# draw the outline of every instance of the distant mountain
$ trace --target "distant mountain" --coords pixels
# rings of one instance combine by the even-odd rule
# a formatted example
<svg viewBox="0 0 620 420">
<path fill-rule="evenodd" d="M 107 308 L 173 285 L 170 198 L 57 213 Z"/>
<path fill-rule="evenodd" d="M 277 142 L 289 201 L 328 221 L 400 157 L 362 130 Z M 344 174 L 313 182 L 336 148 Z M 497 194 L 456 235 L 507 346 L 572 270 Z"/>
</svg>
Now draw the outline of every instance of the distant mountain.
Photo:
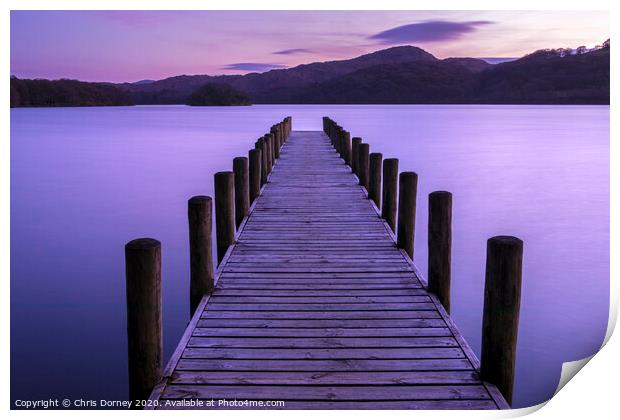
<svg viewBox="0 0 620 420">
<path fill-rule="evenodd" d="M 543 104 L 610 104 L 610 49 L 608 44 L 603 48 L 580 54 L 565 55 L 563 50 L 545 50 L 536 52 L 515 61 L 499 64 L 479 74 L 475 82 L 476 100 L 482 103 Z"/>
<path fill-rule="evenodd" d="M 90 83 L 64 79 L 53 81 L 41 79 L 19 79 L 11 76 L 10 83 L 10 107 L 59 107 L 82 106 L 108 106 L 133 105 L 133 101 L 128 93 L 111 84 L 103 83 Z"/>
<path fill-rule="evenodd" d="M 87 83 L 75 81 L 11 80 L 11 106 L 62 106 L 146 104 L 185 104 L 196 91 L 207 84 L 225 85 L 242 96 L 247 96 L 252 103 L 330 103 L 381 104 L 468 103 L 530 104 L 609 104 L 610 56 L 609 39 L 600 47 L 590 50 L 584 47 L 537 51 L 519 59 L 492 65 L 486 60 L 471 58 L 449 58 L 441 60 L 415 46 L 402 46 L 385 49 L 346 60 L 310 63 L 290 68 L 243 75 L 182 75 L 155 81 L 145 80 L 133 83 L 114 84 L 108 83 Z"/>
<path fill-rule="evenodd" d="M 138 81 L 131 83 L 135 85 L 140 85 L 149 84 L 155 82 L 155 80 L 145 79 L 143 80 Z"/>
<path fill-rule="evenodd" d="M 158 103 L 185 103 L 190 94 L 206 83 L 224 83 L 248 94 L 254 103 L 271 103 L 286 97 L 294 97 L 293 91 L 310 85 L 319 83 L 368 67 L 381 64 L 389 64 L 416 61 L 437 61 L 435 57 L 420 48 L 409 46 L 391 48 L 360 56 L 353 59 L 306 64 L 287 69 L 270 70 L 264 73 L 252 73 L 244 75 L 229 75 L 219 76 L 199 75 L 189 76 L 185 75 L 168 78 L 147 85 L 123 84 L 118 86 L 129 92 L 137 103 L 147 104 Z"/>
<path fill-rule="evenodd" d="M 440 60 L 422 49 L 411 46 L 394 47 L 351 59 L 307 64 L 285 69 L 231 76 L 186 75 L 173 77 L 142 85 L 130 84 L 118 85 L 128 92 L 138 104 L 166 104 L 185 103 L 192 92 L 207 83 L 224 83 L 248 95 L 253 103 L 511 103 L 590 104 L 609 103 L 609 42 L 594 51 L 561 49 L 539 51 L 517 60 L 494 65 L 482 59 L 468 58 L 449 58 Z"/>
<path fill-rule="evenodd" d="M 476 73 L 489 68 L 493 65 L 481 59 L 473 58 L 448 58 L 441 60 L 445 63 L 460 65 L 475 73 Z"/>
</svg>

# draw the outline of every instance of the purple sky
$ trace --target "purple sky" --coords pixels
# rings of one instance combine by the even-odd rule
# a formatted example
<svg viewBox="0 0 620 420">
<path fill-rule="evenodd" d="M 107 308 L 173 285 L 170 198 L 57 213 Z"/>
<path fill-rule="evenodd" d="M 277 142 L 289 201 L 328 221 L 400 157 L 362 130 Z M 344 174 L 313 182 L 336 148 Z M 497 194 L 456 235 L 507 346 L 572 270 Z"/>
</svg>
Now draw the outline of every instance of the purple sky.
<svg viewBox="0 0 620 420">
<path fill-rule="evenodd" d="M 593 46 L 609 38 L 609 17 L 607 12 L 567 11 L 321 11 L 11 11 L 11 74 L 24 78 L 73 78 L 89 81 L 109 81 L 116 82 L 158 79 L 181 74 L 238 74 L 293 66 L 305 63 L 349 58 L 395 45 L 416 45 L 439 57 L 518 57 L 541 48 Z"/>
</svg>

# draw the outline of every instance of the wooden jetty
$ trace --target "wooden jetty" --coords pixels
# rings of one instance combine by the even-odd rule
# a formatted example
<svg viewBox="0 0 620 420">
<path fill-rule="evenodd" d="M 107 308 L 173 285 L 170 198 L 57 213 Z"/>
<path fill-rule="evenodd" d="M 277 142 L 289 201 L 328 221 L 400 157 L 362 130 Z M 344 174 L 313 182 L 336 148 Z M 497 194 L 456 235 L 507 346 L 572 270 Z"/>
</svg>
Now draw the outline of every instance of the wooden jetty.
<svg viewBox="0 0 620 420">
<path fill-rule="evenodd" d="M 489 239 L 483 334 L 482 367 L 449 315 L 451 195 L 445 192 L 432 193 L 429 203 L 429 286 L 412 262 L 417 174 L 400 173 L 400 191 L 397 199 L 397 160 L 383 167 L 381 154 L 370 154 L 368 145 L 357 140 L 351 149 L 350 136 L 329 118 L 324 118 L 324 131 L 292 131 L 291 119 L 286 118 L 256 144 L 248 159 L 235 158 L 234 173 L 217 174 L 215 198 L 219 266 L 213 271 L 211 255 L 211 198 L 194 196 L 189 203 L 193 316 L 168 365 L 162 371 L 159 248 L 158 241 L 142 239 L 127 244 L 128 320 L 131 398 L 148 399 L 147 408 L 385 409 L 508 409 L 512 394 L 520 289 L 522 244 L 517 238 L 501 237 Z M 215 406 L 186 404 L 182 402 L 215 400 Z M 237 406 L 220 405 L 219 400 L 251 402 Z M 377 205 L 383 189 L 383 213 Z M 138 292 L 135 283 L 145 285 Z M 136 256 L 141 246 L 147 250 Z"/>
</svg>

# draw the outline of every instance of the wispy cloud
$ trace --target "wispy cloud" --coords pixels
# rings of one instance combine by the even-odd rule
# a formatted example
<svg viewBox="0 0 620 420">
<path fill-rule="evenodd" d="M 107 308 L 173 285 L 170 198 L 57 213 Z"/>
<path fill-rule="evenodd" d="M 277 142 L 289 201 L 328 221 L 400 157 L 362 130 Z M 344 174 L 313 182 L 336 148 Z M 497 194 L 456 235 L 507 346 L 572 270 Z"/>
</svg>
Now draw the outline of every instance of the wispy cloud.
<svg viewBox="0 0 620 420">
<path fill-rule="evenodd" d="M 270 70 L 275 69 L 282 69 L 287 67 L 281 64 L 265 63 L 259 63 L 245 62 L 243 63 L 235 63 L 229 64 L 223 67 L 223 69 L 227 70 L 248 71 L 252 71 L 261 72 Z"/>
<path fill-rule="evenodd" d="M 299 54 L 314 53 L 311 50 L 302 48 L 295 48 L 291 49 L 287 49 L 273 52 L 273 54 L 282 55 L 290 55 Z"/>
<path fill-rule="evenodd" d="M 400 26 L 380 32 L 369 37 L 369 39 L 376 40 L 384 44 L 394 44 L 418 42 L 433 42 L 457 39 L 468 33 L 475 31 L 480 26 L 494 23 L 490 21 L 476 21 L 462 22 L 440 21 L 428 21 Z"/>
</svg>

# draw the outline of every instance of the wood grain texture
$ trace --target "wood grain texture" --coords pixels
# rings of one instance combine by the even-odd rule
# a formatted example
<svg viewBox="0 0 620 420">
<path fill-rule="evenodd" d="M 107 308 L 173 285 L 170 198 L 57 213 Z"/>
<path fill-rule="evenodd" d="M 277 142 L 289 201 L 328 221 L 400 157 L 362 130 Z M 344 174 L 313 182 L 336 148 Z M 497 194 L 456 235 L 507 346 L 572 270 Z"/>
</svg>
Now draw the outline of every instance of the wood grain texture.
<svg viewBox="0 0 620 420">
<path fill-rule="evenodd" d="M 278 161 L 236 236 L 236 241 L 219 268 L 215 288 L 208 301 L 192 321 L 189 333 L 177 351 L 178 357 L 164 384 L 152 395 L 162 403 L 161 408 L 187 408 L 175 403 L 189 398 L 216 399 L 282 400 L 286 409 L 492 409 L 505 406 L 480 378 L 477 366 L 471 361 L 471 351 L 456 333 L 445 311 L 439 310 L 433 296 L 427 292 L 406 255 L 397 248 L 390 230 L 395 228 L 397 180 L 397 160 L 388 161 L 386 224 L 372 205 L 385 183 L 386 170 L 375 162 L 373 180 L 374 197 L 371 201 L 345 161 L 351 162 L 350 134 L 326 117 L 323 127 L 333 135 L 332 141 L 321 132 L 292 131 L 281 145 Z M 290 124 L 289 120 L 281 126 L 284 139 Z"/>
</svg>

